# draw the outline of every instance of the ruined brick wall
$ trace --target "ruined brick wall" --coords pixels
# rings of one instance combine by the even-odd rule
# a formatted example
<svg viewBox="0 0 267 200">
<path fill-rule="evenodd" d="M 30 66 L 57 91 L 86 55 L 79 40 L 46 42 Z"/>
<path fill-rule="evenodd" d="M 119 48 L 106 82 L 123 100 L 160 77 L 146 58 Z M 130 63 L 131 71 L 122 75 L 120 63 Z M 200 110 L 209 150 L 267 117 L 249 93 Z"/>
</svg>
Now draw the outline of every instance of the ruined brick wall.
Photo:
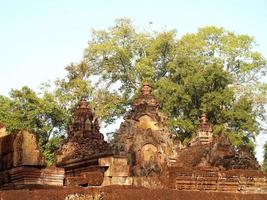
<svg viewBox="0 0 267 200">
<path fill-rule="evenodd" d="M 192 168 L 197 167 L 204 167 L 209 168 L 217 167 L 224 170 L 240 169 L 255 170 L 259 170 L 259 165 L 253 153 L 247 147 L 243 147 L 239 149 L 234 148 L 232 144 L 230 143 L 228 137 L 222 134 L 213 138 L 215 139 L 212 142 L 204 144 L 199 143 L 191 146 L 180 149 L 178 153 L 176 166 Z"/>
<path fill-rule="evenodd" d="M 212 168 L 202 169 L 175 168 L 174 168 L 169 168 L 167 177 L 169 178 L 168 187 L 177 190 L 187 190 L 192 191 L 196 190 L 201 191 L 216 191 L 239 192 L 263 193 L 267 193 L 267 174 L 262 173 L 258 171 L 252 170 L 234 170 L 220 171 L 217 169 Z"/>
</svg>

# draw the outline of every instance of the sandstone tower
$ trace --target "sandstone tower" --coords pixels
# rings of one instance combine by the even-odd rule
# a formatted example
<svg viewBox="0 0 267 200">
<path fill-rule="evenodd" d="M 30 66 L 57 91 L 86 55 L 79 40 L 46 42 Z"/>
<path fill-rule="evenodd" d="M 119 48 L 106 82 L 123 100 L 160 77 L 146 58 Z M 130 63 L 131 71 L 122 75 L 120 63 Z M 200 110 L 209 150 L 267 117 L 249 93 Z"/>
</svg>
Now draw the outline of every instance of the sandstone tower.
<svg viewBox="0 0 267 200">
<path fill-rule="evenodd" d="M 145 176 L 159 174 L 163 169 L 165 167 L 172 165 L 175 161 L 177 144 L 174 144 L 174 135 L 168 131 L 167 124 L 167 117 L 159 111 L 159 102 L 152 93 L 152 87 L 146 82 L 144 82 L 141 89 L 141 95 L 134 100 L 131 110 L 126 115 L 117 135 L 115 137 L 115 142 L 117 150 L 127 154 L 130 167 L 130 175 L 135 176 Z"/>
<path fill-rule="evenodd" d="M 64 166 L 71 161 L 80 160 L 86 159 L 91 157 L 105 152 L 108 146 L 103 136 L 99 131 L 100 127 L 99 128 L 98 120 L 94 118 L 94 116 L 90 108 L 88 103 L 85 99 L 81 99 L 73 114 L 71 121 L 68 128 L 68 136 L 61 146 L 61 147 L 57 153 L 56 161 L 58 166 Z"/>
</svg>

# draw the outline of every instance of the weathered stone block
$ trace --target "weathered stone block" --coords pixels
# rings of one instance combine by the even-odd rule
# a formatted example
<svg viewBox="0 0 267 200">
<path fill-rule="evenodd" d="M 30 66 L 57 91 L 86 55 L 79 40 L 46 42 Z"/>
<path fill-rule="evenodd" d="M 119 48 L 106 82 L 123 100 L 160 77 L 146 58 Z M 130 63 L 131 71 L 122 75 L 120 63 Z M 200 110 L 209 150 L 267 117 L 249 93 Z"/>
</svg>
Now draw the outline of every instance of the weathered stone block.
<svg viewBox="0 0 267 200">
<path fill-rule="evenodd" d="M 25 165 L 44 166 L 45 164 L 41 154 L 38 148 L 35 135 L 32 134 L 27 131 L 22 131 L 17 134 L 13 143 L 13 152 L 14 150 L 13 159 L 13 163 L 14 167 Z"/>
<path fill-rule="evenodd" d="M 6 128 L 5 125 L 0 122 L 0 138 L 6 136 L 7 134 Z"/>
<path fill-rule="evenodd" d="M 102 186 L 115 185 L 132 185 L 133 183 L 133 177 L 106 177 L 105 175 L 104 180 Z"/>
<path fill-rule="evenodd" d="M 107 157 L 99 158 L 98 163 L 99 161 L 99 166 L 104 167 L 108 167 L 108 168 L 105 172 L 104 176 L 117 177 L 122 177 L 129 176 L 129 166 L 127 162 L 127 157 L 118 157 L 111 156 Z"/>
<path fill-rule="evenodd" d="M 43 168 L 45 169 L 27 166 L 19 166 L 21 167 L 16 167 L 11 169 L 10 171 L 10 175 L 12 183 L 16 186 L 37 185 L 46 185 L 59 186 L 63 186 L 64 174 L 64 170 L 59 168 Z"/>
<path fill-rule="evenodd" d="M 150 188 L 152 189 L 159 188 L 163 188 L 163 187 L 160 180 L 159 181 L 159 177 L 134 177 L 133 180 L 133 186 L 142 187 Z"/>
<path fill-rule="evenodd" d="M 65 181 L 65 185 L 70 186 L 100 186 L 103 182 L 104 177 L 103 173 L 99 172 L 87 172 L 85 173 L 81 173 L 80 176 L 68 177 L 66 177 Z"/>
</svg>

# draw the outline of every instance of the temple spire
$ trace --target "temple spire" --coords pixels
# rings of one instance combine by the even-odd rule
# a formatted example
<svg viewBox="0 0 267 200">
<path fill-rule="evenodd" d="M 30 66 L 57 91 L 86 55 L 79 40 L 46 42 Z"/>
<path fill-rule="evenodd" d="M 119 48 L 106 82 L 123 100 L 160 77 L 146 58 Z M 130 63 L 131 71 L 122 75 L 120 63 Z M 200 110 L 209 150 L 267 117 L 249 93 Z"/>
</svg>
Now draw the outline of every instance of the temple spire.
<svg viewBox="0 0 267 200">
<path fill-rule="evenodd" d="M 210 143 L 212 140 L 213 135 L 212 134 L 212 129 L 211 125 L 208 120 L 207 114 L 206 113 L 202 113 L 204 114 L 201 114 L 200 119 L 199 118 L 200 123 L 198 127 L 197 128 L 197 136 L 199 141 L 203 144 Z"/>
<path fill-rule="evenodd" d="M 144 81 L 141 87 L 141 95 L 136 98 L 133 104 L 134 109 L 140 109 L 144 111 L 149 108 L 150 110 L 151 108 L 156 110 L 159 106 L 159 102 L 156 98 L 152 93 L 152 89 L 153 90 L 149 83 L 146 81 Z"/>
<path fill-rule="evenodd" d="M 150 95 L 152 92 L 152 88 L 147 81 L 144 81 L 142 85 L 141 91 L 142 95 Z"/>
</svg>

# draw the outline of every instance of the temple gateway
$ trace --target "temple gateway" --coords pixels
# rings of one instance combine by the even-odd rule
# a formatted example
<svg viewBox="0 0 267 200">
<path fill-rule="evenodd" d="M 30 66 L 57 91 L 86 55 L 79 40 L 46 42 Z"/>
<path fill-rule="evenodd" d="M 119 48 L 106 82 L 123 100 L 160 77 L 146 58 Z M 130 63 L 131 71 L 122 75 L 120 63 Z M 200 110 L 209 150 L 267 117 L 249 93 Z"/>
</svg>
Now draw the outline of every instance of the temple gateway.
<svg viewBox="0 0 267 200">
<path fill-rule="evenodd" d="M 199 124 L 196 130 L 196 136 L 187 146 L 183 146 L 179 141 L 175 139 L 175 135 L 167 128 L 167 116 L 159 110 L 160 103 L 152 93 L 152 87 L 145 81 L 141 87 L 141 94 L 135 99 L 131 108 L 124 116 L 124 120 L 111 143 L 107 143 L 100 131 L 99 123 L 91 109 L 89 104 L 85 99 L 81 99 L 74 112 L 68 127 L 68 135 L 56 153 L 56 162 L 54 166 L 46 167 L 42 154 L 38 148 L 34 134 L 24 131 L 14 134 L 6 134 L 4 125 L 0 123 L 0 190 L 9 190 L 25 188 L 95 188 L 106 188 L 106 186 L 121 186 L 130 188 L 167 189 L 178 191 L 207 191 L 214 192 L 257 193 L 267 194 L 267 175 L 259 171 L 259 165 L 252 152 L 244 146 L 237 151 L 231 144 L 225 134 L 213 135 L 212 124 L 209 123 L 208 117 L 204 112 L 199 119 Z"/>
</svg>

